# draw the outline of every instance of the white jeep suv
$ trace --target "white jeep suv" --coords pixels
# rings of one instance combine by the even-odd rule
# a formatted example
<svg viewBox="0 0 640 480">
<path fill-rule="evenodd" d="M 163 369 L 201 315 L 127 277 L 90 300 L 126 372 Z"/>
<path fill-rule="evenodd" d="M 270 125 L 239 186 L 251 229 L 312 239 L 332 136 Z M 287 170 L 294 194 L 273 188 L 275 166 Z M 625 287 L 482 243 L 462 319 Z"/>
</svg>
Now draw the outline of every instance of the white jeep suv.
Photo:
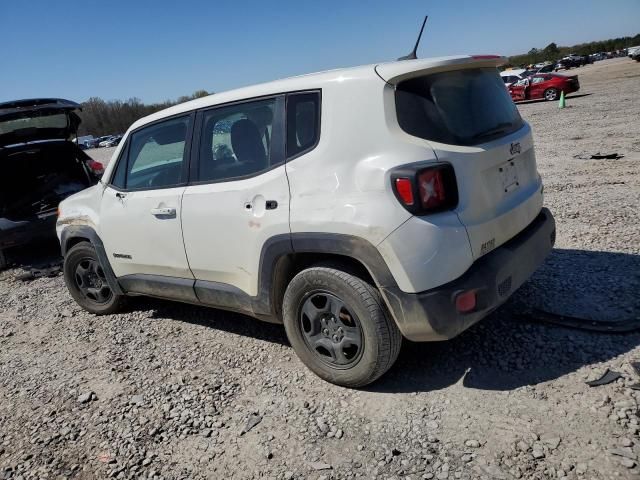
<svg viewBox="0 0 640 480">
<path fill-rule="evenodd" d="M 212 95 L 166 109 L 135 122 L 125 135 L 99 183 L 61 202 L 57 230 L 65 260 L 63 275 L 72 297 L 85 309 L 98 315 L 116 312 L 129 295 L 146 295 L 241 312 L 265 321 L 283 323 L 295 352 L 312 371 L 332 383 L 354 387 L 363 386 L 379 378 L 396 360 L 403 337 L 416 342 L 451 339 L 495 309 L 535 271 L 553 247 L 555 232 L 553 216 L 543 205 L 543 186 L 537 171 L 530 126 L 522 120 L 496 71 L 503 59 L 495 56 L 459 56 L 403 61 L 312 74 Z"/>
</svg>

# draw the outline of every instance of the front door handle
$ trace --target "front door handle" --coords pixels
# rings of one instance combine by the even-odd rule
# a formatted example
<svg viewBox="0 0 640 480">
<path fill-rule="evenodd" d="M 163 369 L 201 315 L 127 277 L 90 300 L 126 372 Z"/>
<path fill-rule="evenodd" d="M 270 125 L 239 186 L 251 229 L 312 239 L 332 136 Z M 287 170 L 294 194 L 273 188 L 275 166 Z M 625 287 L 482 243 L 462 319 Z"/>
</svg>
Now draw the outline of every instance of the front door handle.
<svg viewBox="0 0 640 480">
<path fill-rule="evenodd" d="M 152 208 L 151 210 L 151 214 L 155 216 L 170 216 L 175 217 L 176 215 L 176 208 L 170 207 L 161 207 L 157 208 Z"/>
</svg>

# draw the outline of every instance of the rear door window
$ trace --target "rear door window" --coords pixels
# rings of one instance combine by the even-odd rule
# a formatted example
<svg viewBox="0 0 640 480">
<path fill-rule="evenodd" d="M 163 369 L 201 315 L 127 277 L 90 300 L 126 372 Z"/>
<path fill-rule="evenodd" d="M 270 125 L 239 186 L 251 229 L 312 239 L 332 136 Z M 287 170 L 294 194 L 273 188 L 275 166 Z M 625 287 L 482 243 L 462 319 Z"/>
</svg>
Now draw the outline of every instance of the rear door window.
<svg viewBox="0 0 640 480">
<path fill-rule="evenodd" d="M 287 157 L 290 158 L 300 155 L 314 148 L 319 139 L 320 131 L 320 92 L 307 92 L 303 93 L 288 94 L 287 99 Z"/>
<path fill-rule="evenodd" d="M 396 109 L 398 121 L 401 128 L 410 135 L 442 143 L 458 145 L 473 145 L 483 143 L 509 134 L 521 128 L 523 123 L 518 111 L 495 68 L 479 68 L 438 73 L 413 78 L 400 83 L 396 89 Z"/>
<path fill-rule="evenodd" d="M 282 155 L 277 153 L 279 141 L 275 127 L 277 98 L 265 99 L 216 108 L 203 112 L 197 178 L 198 182 L 216 182 L 255 176 L 272 168 L 283 162 Z"/>
</svg>

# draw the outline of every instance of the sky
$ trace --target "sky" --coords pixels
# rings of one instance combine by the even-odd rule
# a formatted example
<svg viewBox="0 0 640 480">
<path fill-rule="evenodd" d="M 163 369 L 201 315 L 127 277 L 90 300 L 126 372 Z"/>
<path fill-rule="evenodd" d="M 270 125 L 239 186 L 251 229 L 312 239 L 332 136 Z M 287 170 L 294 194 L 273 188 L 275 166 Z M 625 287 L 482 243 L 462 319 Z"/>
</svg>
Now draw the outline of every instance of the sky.
<svg viewBox="0 0 640 480">
<path fill-rule="evenodd" d="M 550 44 L 567 45 L 640 33 L 640 0 L 508 0 L 442 0 L 438 1 L 340 0 L 312 1 L 242 0 L 108 0 L 0 0 L 0 101 L 39 97 L 61 97 L 81 102 L 94 95 L 109 100 L 137 97 L 148 103 L 177 98 L 200 89 L 216 92 L 314 71 L 394 60 L 412 50 L 423 16 L 429 14 L 429 19 L 418 53 L 419 57 L 459 54 L 518 54 Z"/>
</svg>

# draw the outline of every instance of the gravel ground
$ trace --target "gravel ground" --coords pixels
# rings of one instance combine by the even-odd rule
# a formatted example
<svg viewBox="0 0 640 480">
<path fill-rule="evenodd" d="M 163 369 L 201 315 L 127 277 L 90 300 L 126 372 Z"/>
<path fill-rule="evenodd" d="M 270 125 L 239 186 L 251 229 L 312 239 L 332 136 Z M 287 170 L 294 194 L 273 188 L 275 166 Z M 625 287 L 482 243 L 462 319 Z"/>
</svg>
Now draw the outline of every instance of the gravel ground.
<svg viewBox="0 0 640 480">
<path fill-rule="evenodd" d="M 289 347 L 282 327 L 219 311 L 146 299 L 136 300 L 128 313 L 97 318 L 80 310 L 67 294 L 61 277 L 38 279 L 26 284 L 15 279 L 18 269 L 0 273 L 0 478 L 248 478 L 299 479 L 368 478 L 457 479 L 636 478 L 640 475 L 639 394 L 628 386 L 638 381 L 628 362 L 640 357 L 640 333 L 602 334 L 536 323 L 525 312 L 534 307 L 596 319 L 638 318 L 639 228 L 640 93 L 637 89 L 640 63 L 618 58 L 578 69 L 583 90 L 567 100 L 568 108 L 542 102 L 520 105 L 520 111 L 534 128 L 539 165 L 546 182 L 546 200 L 558 222 L 557 248 L 545 266 L 504 307 L 454 340 L 435 344 L 405 344 L 395 368 L 366 390 L 349 390 L 325 383 L 306 370 Z M 598 377 L 608 367 L 624 375 L 611 385 L 589 388 L 583 381 Z M 619 160 L 590 160 L 589 155 L 596 152 L 625 154 Z"/>
</svg>

